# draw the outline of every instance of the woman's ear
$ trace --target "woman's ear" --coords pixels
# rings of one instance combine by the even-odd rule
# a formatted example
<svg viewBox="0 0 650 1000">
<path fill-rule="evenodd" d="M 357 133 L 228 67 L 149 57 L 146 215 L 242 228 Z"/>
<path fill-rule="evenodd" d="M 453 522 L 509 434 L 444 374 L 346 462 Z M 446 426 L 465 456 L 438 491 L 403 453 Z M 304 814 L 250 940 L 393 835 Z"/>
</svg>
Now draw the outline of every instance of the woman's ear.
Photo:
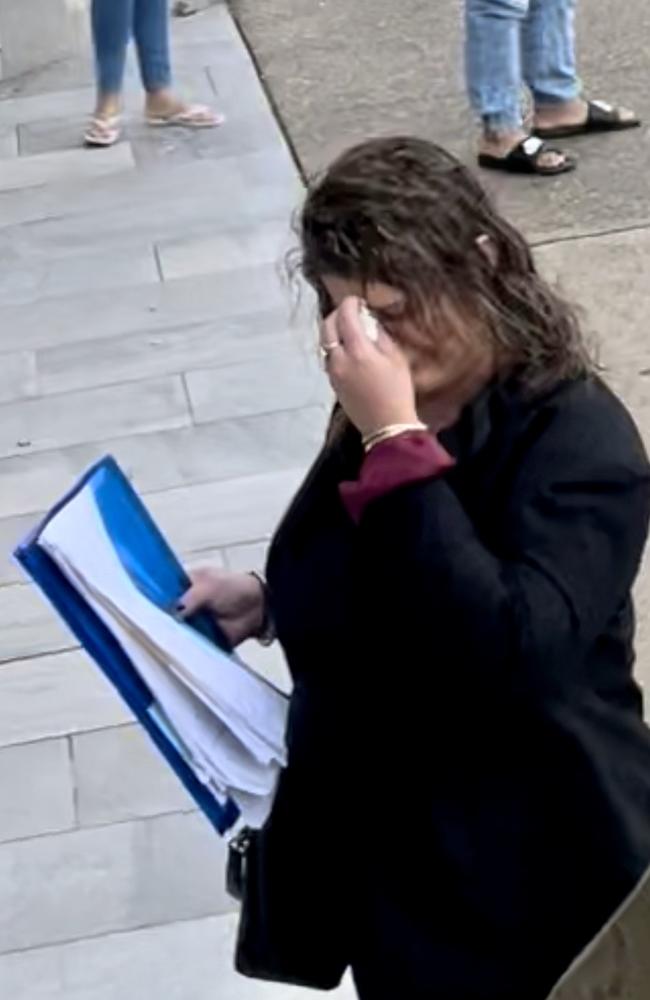
<svg viewBox="0 0 650 1000">
<path fill-rule="evenodd" d="M 478 249 L 484 256 L 493 268 L 496 269 L 498 262 L 498 254 L 497 249 L 491 238 L 486 234 L 482 234 L 477 237 L 475 242 Z"/>
</svg>

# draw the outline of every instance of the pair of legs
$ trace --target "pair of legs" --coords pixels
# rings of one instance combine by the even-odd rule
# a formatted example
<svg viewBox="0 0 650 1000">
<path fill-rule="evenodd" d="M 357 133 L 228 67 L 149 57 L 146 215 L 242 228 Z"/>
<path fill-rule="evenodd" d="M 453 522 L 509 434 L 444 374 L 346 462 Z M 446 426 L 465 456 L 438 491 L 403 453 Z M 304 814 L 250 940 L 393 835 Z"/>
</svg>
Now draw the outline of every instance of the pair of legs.
<svg viewBox="0 0 650 1000">
<path fill-rule="evenodd" d="M 579 126 L 587 120 L 589 105 L 581 96 L 582 89 L 577 70 L 575 46 L 575 22 L 576 0 L 466 0 L 466 65 L 468 90 L 471 104 L 483 123 L 481 152 L 498 157 L 505 156 L 527 137 L 528 129 L 524 117 L 522 94 L 525 83 L 532 93 L 535 110 L 534 127 L 542 132 Z M 564 154 L 555 150 L 542 153 L 549 164 L 561 164 Z M 634 116 L 622 109 L 616 112 L 621 123 L 630 114 L 630 123 Z"/>
<path fill-rule="evenodd" d="M 146 114 L 149 119 L 158 123 L 168 121 L 193 127 L 209 127 L 219 124 L 221 119 L 207 108 L 188 106 L 178 99 L 171 90 L 172 83 L 169 0 L 92 0 L 91 19 L 96 65 L 98 95 L 94 121 L 87 137 L 92 145 L 92 134 L 96 135 L 98 145 L 111 145 L 100 139 L 113 139 L 116 131 L 115 120 L 119 113 L 128 45 L 132 37 L 135 43 L 142 82 L 146 93 Z"/>
</svg>

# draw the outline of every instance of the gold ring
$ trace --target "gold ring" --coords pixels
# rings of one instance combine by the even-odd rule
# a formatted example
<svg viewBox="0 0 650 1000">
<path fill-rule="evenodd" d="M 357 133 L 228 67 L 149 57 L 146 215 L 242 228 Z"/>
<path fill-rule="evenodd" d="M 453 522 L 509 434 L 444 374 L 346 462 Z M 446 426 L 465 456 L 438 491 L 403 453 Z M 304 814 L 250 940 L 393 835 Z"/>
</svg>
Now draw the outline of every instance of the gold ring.
<svg viewBox="0 0 650 1000">
<path fill-rule="evenodd" d="M 340 341 L 336 340 L 338 341 L 334 341 L 322 344 L 320 350 L 323 361 L 327 361 L 330 354 L 336 349 L 342 346 Z"/>
</svg>

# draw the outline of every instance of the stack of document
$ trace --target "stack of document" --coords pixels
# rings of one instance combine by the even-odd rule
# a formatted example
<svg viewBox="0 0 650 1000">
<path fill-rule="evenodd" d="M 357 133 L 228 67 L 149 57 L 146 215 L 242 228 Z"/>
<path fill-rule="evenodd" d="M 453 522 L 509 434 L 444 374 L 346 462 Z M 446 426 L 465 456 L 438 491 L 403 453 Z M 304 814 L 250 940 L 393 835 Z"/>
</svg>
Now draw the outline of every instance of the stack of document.
<svg viewBox="0 0 650 1000">
<path fill-rule="evenodd" d="M 92 469 L 68 498 L 59 505 L 16 554 L 129 703 L 202 808 L 207 797 L 195 794 L 196 781 L 215 805 L 206 811 L 222 834 L 239 820 L 251 826 L 260 826 L 269 813 L 280 770 L 286 764 L 285 733 L 288 702 L 286 696 L 244 665 L 237 657 L 208 636 L 210 629 L 181 621 L 173 610 L 188 581 L 136 495 L 110 458 Z M 89 621 L 100 642 L 89 640 Z M 75 601 L 59 600 L 72 588 Z M 101 640 L 108 633 L 112 641 Z"/>
</svg>

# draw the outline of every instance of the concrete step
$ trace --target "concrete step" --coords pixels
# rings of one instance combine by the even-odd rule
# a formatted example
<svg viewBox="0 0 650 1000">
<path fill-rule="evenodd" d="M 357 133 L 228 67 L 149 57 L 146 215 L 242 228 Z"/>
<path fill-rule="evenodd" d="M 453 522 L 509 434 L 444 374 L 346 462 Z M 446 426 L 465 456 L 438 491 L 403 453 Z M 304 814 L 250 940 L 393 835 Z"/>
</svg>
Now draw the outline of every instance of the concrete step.
<svg viewBox="0 0 650 1000">
<path fill-rule="evenodd" d="M 33 224 L 19 235 L 19 245 L 55 255 L 58 247 L 73 246 L 78 254 L 83 247 L 97 247 L 97 217 L 102 217 L 101 243 L 104 248 L 128 241 L 135 230 L 144 238 L 156 241 L 178 237 L 201 220 L 206 220 L 205 233 L 257 224 L 269 219 L 287 222 L 305 193 L 289 154 L 276 145 L 265 149 L 215 160 L 196 161 L 175 166 L 155 165 L 145 171 L 103 177 L 92 183 L 80 186 L 64 181 L 32 190 L 0 193 L 0 254 L 10 253 L 19 225 Z"/>
<path fill-rule="evenodd" d="M 84 289 L 54 297 L 15 305 L 0 306 L 0 352 L 46 350 L 69 344 L 116 338 L 138 333 L 154 333 L 221 321 L 225 323 L 259 312 L 283 310 L 288 319 L 291 309 L 290 295 L 281 285 L 275 265 L 267 265 L 159 283 L 122 287 L 118 296 L 112 289 Z M 312 300 L 308 299 L 305 306 L 311 311 Z"/>
<path fill-rule="evenodd" d="M 239 479 L 289 468 L 306 468 L 322 445 L 328 412 L 317 406 L 300 411 L 285 410 L 173 430 L 131 435 L 0 460 L 0 525 L 13 518 L 18 533 L 21 519 L 26 517 L 34 520 L 38 513 L 55 502 L 93 461 L 107 453 L 113 454 L 144 496 L 169 489 L 222 480 Z"/>
<path fill-rule="evenodd" d="M 67 183 L 94 182 L 100 177 L 131 171 L 135 166 L 131 145 L 127 142 L 120 142 L 108 149 L 100 150 L 71 149 L 0 160 L 0 192 L 8 193 L 53 184 L 63 180 Z"/>
<path fill-rule="evenodd" d="M 286 986 L 256 982 L 239 976 L 232 970 L 236 930 L 236 915 L 226 915 L 148 928 L 120 934 L 0 957 L 0 978 L 12 1000 L 154 1000 L 264 1000 L 304 1000 L 316 996 L 313 992 Z M 340 989 L 329 994 L 333 1000 L 354 1000 L 356 993 L 350 981 L 346 981 Z"/>
<path fill-rule="evenodd" d="M 202 815 L 191 813 L 178 813 L 104 826 L 81 828 L 57 834 L 11 841 L 0 846 L 0 877 L 3 888 L 3 907 L 0 913 L 0 953 L 19 950 L 152 925 L 228 912 L 234 906 L 224 890 L 225 845 Z"/>
</svg>

